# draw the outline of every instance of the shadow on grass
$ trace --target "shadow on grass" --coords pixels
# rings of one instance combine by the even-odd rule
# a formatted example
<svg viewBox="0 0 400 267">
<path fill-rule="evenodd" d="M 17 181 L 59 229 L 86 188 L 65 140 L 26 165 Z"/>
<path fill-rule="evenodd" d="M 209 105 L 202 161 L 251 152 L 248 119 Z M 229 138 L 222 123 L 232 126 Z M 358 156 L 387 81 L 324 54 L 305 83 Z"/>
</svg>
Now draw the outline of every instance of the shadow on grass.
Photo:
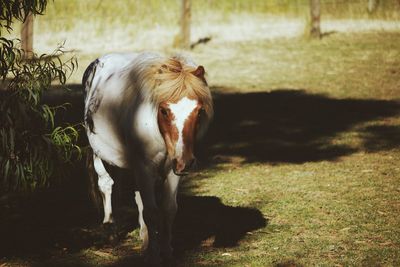
<svg viewBox="0 0 400 267">
<path fill-rule="evenodd" d="M 211 245 L 215 247 L 232 247 L 237 245 L 239 241 L 249 232 L 265 227 L 267 222 L 259 210 L 255 209 L 240 207 L 232 207 L 222 204 L 219 198 L 208 196 L 203 197 L 197 196 L 187 196 L 181 195 L 178 201 L 179 205 L 179 209 L 174 227 L 175 238 L 173 244 L 178 255 L 184 251 L 197 248 L 201 242 L 211 237 L 213 241 Z"/>
<path fill-rule="evenodd" d="M 222 204 L 219 198 L 215 197 L 207 197 L 180 195 L 178 198 L 178 204 L 179 208 L 174 225 L 173 236 L 174 258 L 178 261 L 186 254 L 202 246 L 213 247 L 230 247 L 237 246 L 238 242 L 249 232 L 265 227 L 268 221 L 263 217 L 260 211 L 251 208 L 237 207 L 232 207 Z M 107 266 L 143 266 L 143 263 L 138 255 L 131 255 Z"/>
<path fill-rule="evenodd" d="M 205 139 L 202 154 L 203 159 L 209 160 L 216 156 L 222 158 L 233 156 L 242 157 L 246 162 L 295 163 L 301 163 L 314 161 L 335 160 L 340 157 L 354 153 L 364 148 L 335 143 L 331 141 L 340 134 L 350 131 L 353 127 L 364 123 L 398 115 L 400 111 L 400 102 L 394 101 L 363 99 L 336 99 L 321 95 L 309 94 L 301 90 L 280 89 L 269 93 L 265 92 L 238 94 L 215 94 L 215 118 Z M 372 144 L 378 142 L 383 145 L 374 147 L 377 151 L 399 146 L 400 140 L 396 134 L 400 129 L 396 127 L 384 130 L 371 127 L 363 129 L 361 137 L 365 136 L 367 144 Z"/>
<path fill-rule="evenodd" d="M 400 128 L 392 125 L 376 125 L 372 126 L 369 126 L 364 129 L 364 146 L 366 150 L 371 152 L 385 150 L 389 150 L 398 147 L 400 143 Z"/>
<path fill-rule="evenodd" d="M 394 126 L 372 126 L 361 129 L 360 134 L 364 147 L 351 146 L 331 141 L 339 135 L 347 132 L 364 123 L 395 116 L 400 113 L 400 104 L 395 101 L 390 101 L 367 99 L 336 99 L 321 95 L 309 94 L 300 90 L 282 89 L 270 92 L 235 94 L 215 94 L 215 118 L 200 150 L 201 156 L 206 163 L 205 167 L 214 169 L 217 157 L 220 161 L 233 156 L 239 156 L 247 162 L 296 163 L 337 159 L 363 149 L 374 151 L 391 149 L 400 145 L 399 128 Z M 109 241 L 109 235 L 104 236 L 96 230 L 99 220 L 90 205 L 86 190 L 86 173 L 80 163 L 70 181 L 65 181 L 63 186 L 24 199 L 0 201 L 0 257 L 13 257 L 32 258 L 38 262 L 53 257 L 55 253 L 61 253 L 65 247 L 68 253 L 73 252 L 96 245 L 101 246 Z M 248 232 L 264 227 L 267 222 L 257 209 L 224 206 L 217 197 L 180 196 L 179 209 L 175 225 L 174 243 L 178 259 L 188 252 L 202 246 L 210 240 L 212 247 L 226 247 L 235 246 Z M 59 124 L 64 122 L 75 123 L 81 122 L 83 111 L 82 93 L 79 85 L 72 85 L 70 93 L 66 94 L 56 88 L 45 97 L 44 101 L 53 104 L 72 103 L 68 110 L 58 112 L 57 119 Z M 130 201 L 130 210 L 125 210 L 127 215 L 121 217 L 122 226 L 118 228 L 117 241 L 125 237 L 127 232 L 135 228 L 137 212 Z M 141 259 L 139 255 L 133 254 L 111 266 L 140 265 Z M 87 266 L 85 262 L 78 258 L 69 265 L 66 261 L 63 266 Z M 87 144 L 86 138 L 82 134 L 81 145 Z"/>
<path fill-rule="evenodd" d="M 125 238 L 127 233 L 137 227 L 137 211 L 133 204 L 128 207 L 119 207 L 119 214 L 122 210 L 128 214 L 117 216 L 117 225 L 110 229 L 101 225 L 93 209 L 88 205 L 89 201 L 83 193 L 82 186 L 78 186 L 76 191 L 69 188 L 41 193 L 26 199 L 18 199 L 19 203 L 14 203 L 14 211 L 3 215 L 7 216 L 0 220 L 0 233 L 1 237 L 0 246 L 0 258 L 18 258 L 30 261 L 32 266 L 92 266 L 89 260 L 80 255 L 74 253 L 86 248 L 95 247 L 113 246 L 113 250 L 117 251 L 121 249 L 118 245 Z M 174 240 L 175 256 L 178 260 L 187 252 L 200 247 L 203 241 L 212 238 L 213 242 L 209 246 L 218 247 L 233 247 L 249 232 L 266 226 L 267 221 L 258 210 L 249 208 L 225 206 L 217 197 L 204 197 L 179 195 L 179 208 L 174 227 Z M 143 258 L 132 250 L 120 260 L 113 264 L 106 266 L 143 266 Z M 101 266 L 107 265 L 99 262 Z"/>
<path fill-rule="evenodd" d="M 79 231 L 88 227 L 95 223 L 95 214 L 85 191 L 86 187 L 82 176 L 83 168 L 78 168 L 71 173 L 70 186 L 67 183 L 62 186 L 30 194 L 23 195 L 19 194 L 3 196 L 0 202 L 0 257 L 21 256 L 28 254 L 34 254 L 37 256 L 45 256 L 49 249 L 71 249 L 73 252 L 87 246 L 92 242 L 89 235 L 83 236 Z M 83 179 L 80 182 L 77 178 L 77 176 Z"/>
</svg>

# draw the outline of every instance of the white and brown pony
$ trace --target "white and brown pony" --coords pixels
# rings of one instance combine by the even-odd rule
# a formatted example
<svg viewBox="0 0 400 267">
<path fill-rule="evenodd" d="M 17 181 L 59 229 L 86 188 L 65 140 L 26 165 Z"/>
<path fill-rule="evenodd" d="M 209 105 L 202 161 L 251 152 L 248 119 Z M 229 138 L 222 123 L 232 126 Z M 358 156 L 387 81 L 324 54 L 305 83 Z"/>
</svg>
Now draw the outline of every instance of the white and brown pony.
<svg viewBox="0 0 400 267">
<path fill-rule="evenodd" d="M 195 141 L 204 133 L 213 114 L 212 98 L 204 76 L 205 72 L 203 67 L 186 58 L 180 56 L 169 58 L 150 53 L 138 54 L 110 54 L 93 61 L 86 70 L 83 79 L 85 91 L 85 105 L 84 118 L 88 139 L 93 152 L 93 164 L 98 177 L 98 185 L 102 196 L 104 208 L 104 223 L 112 223 L 112 211 L 111 198 L 113 182 L 103 163 L 107 163 L 122 168 L 130 169 L 136 184 L 135 199 L 139 209 L 140 234 L 146 254 L 145 260 L 150 263 L 160 263 L 160 256 L 167 258 L 171 257 L 171 228 L 177 209 L 176 197 L 180 176 L 186 175 L 195 160 L 193 148 Z M 161 193 L 156 190 L 156 184 L 161 184 Z"/>
</svg>

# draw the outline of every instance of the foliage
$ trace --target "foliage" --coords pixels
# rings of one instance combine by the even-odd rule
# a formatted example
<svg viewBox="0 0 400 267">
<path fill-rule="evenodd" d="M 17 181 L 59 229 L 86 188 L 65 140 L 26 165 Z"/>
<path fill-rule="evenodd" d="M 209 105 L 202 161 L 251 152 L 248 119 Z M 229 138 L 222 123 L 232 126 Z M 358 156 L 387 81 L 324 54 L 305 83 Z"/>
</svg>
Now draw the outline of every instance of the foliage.
<svg viewBox="0 0 400 267">
<path fill-rule="evenodd" d="M 30 190 L 48 185 L 55 174 L 62 174 L 63 164 L 70 161 L 75 155 L 80 155 L 80 149 L 77 145 L 78 133 L 74 126 L 59 127 L 55 126 L 55 114 L 58 109 L 66 108 L 66 104 L 58 106 L 49 106 L 41 101 L 43 93 L 55 82 L 65 84 L 68 73 L 73 71 L 77 65 L 76 59 L 72 58 L 64 62 L 60 58 L 63 52 L 61 47 L 57 48 L 53 54 L 36 56 L 29 60 L 24 60 L 22 51 L 19 47 L 19 42 L 0 37 L 0 76 L 2 80 L 0 95 L 0 178 L 1 192 L 12 190 Z M 39 1 L 1 1 L 0 29 L 4 27 L 10 30 L 13 17 L 23 21 L 25 13 L 30 12 L 40 15 L 44 10 L 47 0 Z M 16 2 L 22 3 L 18 6 Z"/>
<path fill-rule="evenodd" d="M 47 5 L 47 0 L 38 0 L 40 1 L 34 0 L 0 0 L 0 31 L 4 27 L 9 30 L 12 30 L 11 25 L 14 19 L 21 20 L 19 21 L 24 21 L 26 17 L 29 13 L 35 14 L 43 14 L 44 11 Z"/>
</svg>

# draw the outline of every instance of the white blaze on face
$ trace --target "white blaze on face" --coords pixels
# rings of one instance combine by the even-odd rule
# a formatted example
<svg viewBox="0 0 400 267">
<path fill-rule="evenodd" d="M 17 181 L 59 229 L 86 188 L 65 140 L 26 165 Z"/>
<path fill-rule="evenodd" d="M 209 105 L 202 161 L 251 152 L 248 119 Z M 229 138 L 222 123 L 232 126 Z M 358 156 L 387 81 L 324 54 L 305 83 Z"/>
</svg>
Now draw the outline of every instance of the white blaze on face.
<svg viewBox="0 0 400 267">
<path fill-rule="evenodd" d="M 196 100 L 192 100 L 186 97 L 184 97 L 176 103 L 171 103 L 170 102 L 169 107 L 174 116 L 174 120 L 172 122 L 176 127 L 178 131 L 178 140 L 175 147 L 175 156 L 177 157 L 181 157 L 183 152 L 184 145 L 183 140 L 183 130 L 185 123 L 185 122 L 189 116 L 191 114 L 198 104 Z"/>
</svg>

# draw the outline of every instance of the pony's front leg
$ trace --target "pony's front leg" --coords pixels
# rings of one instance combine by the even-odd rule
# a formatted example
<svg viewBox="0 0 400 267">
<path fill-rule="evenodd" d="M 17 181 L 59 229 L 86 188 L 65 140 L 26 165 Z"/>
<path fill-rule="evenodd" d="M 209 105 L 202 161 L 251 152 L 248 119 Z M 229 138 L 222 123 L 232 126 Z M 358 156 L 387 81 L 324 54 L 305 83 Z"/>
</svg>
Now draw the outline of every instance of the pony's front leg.
<svg viewBox="0 0 400 267">
<path fill-rule="evenodd" d="M 103 223 L 113 223 L 112 212 L 111 198 L 112 192 L 112 186 L 114 182 L 106 170 L 101 159 L 95 154 L 93 154 L 94 166 L 95 170 L 98 175 L 98 185 L 103 199 L 104 213 L 104 218 Z"/>
<path fill-rule="evenodd" d="M 171 170 L 164 183 L 163 188 L 163 199 L 162 203 L 163 221 L 163 230 L 161 247 L 162 253 L 165 258 L 172 258 L 172 249 L 171 244 L 172 232 L 172 228 L 175 217 L 177 210 L 177 194 L 180 177 L 174 174 Z"/>
<path fill-rule="evenodd" d="M 157 206 L 155 194 L 155 186 L 158 176 L 149 174 L 156 174 L 156 172 L 152 172 L 149 168 L 143 167 L 143 170 L 137 170 L 138 172 L 136 176 L 137 177 L 136 181 L 138 186 L 143 206 L 142 215 L 143 213 L 143 225 L 147 226 L 147 231 L 148 241 L 147 248 L 145 252 L 145 260 L 146 264 L 151 265 L 158 265 L 161 263 L 160 252 L 160 217 L 159 210 Z M 138 204 L 139 211 L 140 213 L 140 207 Z M 144 170 L 144 173 L 140 172 Z M 147 241 L 144 238 L 144 242 Z M 146 246 L 145 242 L 144 247 Z M 138 200 L 139 198 L 135 199 Z"/>
</svg>

